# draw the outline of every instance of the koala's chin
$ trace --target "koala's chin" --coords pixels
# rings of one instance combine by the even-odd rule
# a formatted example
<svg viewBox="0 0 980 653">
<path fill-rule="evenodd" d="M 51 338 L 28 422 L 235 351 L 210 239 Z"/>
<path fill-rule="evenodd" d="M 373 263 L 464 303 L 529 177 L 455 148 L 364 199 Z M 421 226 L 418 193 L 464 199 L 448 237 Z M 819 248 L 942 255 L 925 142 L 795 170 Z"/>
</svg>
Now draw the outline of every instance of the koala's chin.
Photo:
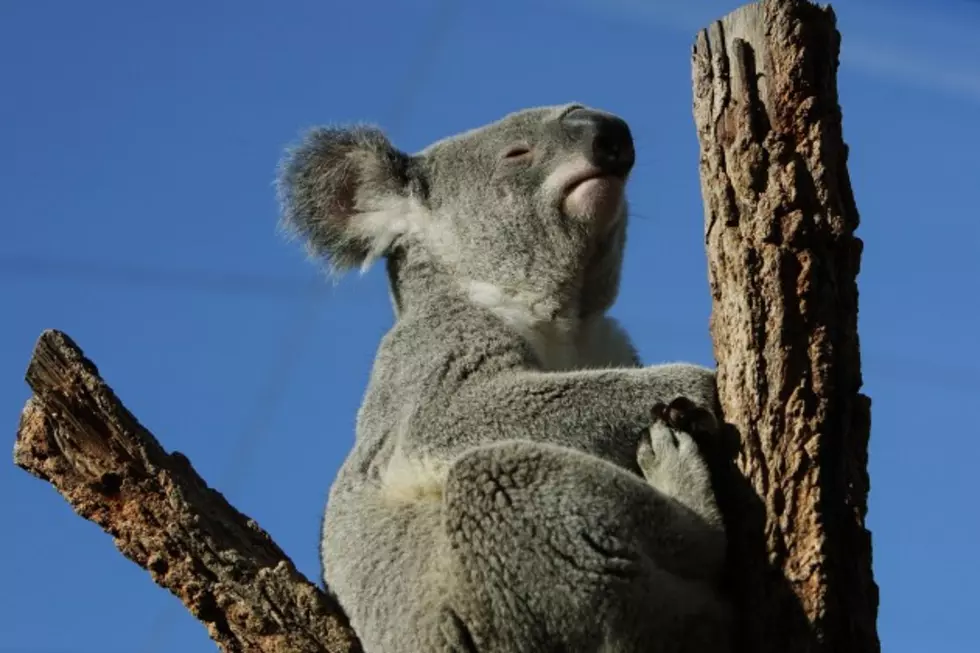
<svg viewBox="0 0 980 653">
<path fill-rule="evenodd" d="M 625 183 L 623 179 L 612 175 L 602 175 L 583 180 L 570 189 L 562 202 L 562 211 L 567 217 L 594 222 L 599 229 L 610 228 L 621 215 L 624 198 Z"/>
</svg>

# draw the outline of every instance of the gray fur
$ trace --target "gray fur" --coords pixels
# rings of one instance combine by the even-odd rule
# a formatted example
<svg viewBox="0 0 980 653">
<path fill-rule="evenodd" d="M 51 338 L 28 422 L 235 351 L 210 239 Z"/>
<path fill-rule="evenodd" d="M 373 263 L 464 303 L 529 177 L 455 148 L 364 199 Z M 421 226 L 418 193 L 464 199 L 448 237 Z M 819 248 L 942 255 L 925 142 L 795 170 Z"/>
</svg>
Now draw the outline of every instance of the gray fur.
<svg viewBox="0 0 980 653">
<path fill-rule="evenodd" d="M 338 271 L 385 256 L 397 320 L 380 345 L 357 425 L 356 443 L 333 484 L 324 518 L 321 547 L 324 579 L 350 617 L 367 653 L 566 651 L 570 652 L 719 652 L 727 650 L 727 611 L 714 587 L 724 561 L 725 539 L 703 456 L 691 436 L 650 413 L 653 407 L 684 396 L 702 410 L 715 411 L 714 373 L 697 365 L 675 364 L 642 367 L 626 334 L 605 313 L 617 295 L 627 219 L 621 191 L 613 209 L 588 195 L 588 203 L 568 204 L 554 176 L 583 162 L 581 149 L 556 127 L 567 106 L 526 109 L 484 127 L 437 142 L 414 156 L 396 150 L 379 130 L 365 127 L 316 130 L 284 159 L 279 184 L 285 222 Z"/>
</svg>

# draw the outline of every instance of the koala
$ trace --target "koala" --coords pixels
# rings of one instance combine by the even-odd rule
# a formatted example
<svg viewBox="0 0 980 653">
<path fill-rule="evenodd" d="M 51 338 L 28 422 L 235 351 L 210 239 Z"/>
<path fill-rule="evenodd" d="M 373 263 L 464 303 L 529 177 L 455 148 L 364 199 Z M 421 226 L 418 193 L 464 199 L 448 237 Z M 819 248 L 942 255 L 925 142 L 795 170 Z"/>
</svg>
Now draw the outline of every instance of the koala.
<svg viewBox="0 0 980 653">
<path fill-rule="evenodd" d="M 618 292 L 628 216 L 625 188 L 636 157 L 629 125 L 613 114 L 576 104 L 520 110 L 488 125 L 438 141 L 414 155 L 403 152 L 372 126 L 313 129 L 281 162 L 278 185 L 283 221 L 336 273 L 384 259 L 395 320 L 380 343 L 357 420 L 355 443 L 331 486 L 321 529 L 323 581 L 345 610 L 367 653 L 670 652 L 716 653 L 728 650 L 729 610 L 718 588 L 727 541 L 712 487 L 706 450 L 718 432 L 714 373 L 700 366 L 678 363 L 642 366 L 625 331 L 606 314 Z"/>
</svg>

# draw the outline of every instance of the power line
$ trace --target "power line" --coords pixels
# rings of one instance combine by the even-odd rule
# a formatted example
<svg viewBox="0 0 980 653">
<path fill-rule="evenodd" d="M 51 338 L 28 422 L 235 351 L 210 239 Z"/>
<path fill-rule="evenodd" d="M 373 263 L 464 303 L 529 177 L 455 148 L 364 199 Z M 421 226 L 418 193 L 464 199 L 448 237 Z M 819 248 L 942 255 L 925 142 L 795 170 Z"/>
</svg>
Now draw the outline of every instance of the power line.
<svg viewBox="0 0 980 653">
<path fill-rule="evenodd" d="M 221 487 L 230 493 L 245 476 L 252 451 L 266 431 L 288 383 L 303 353 L 307 350 L 309 338 L 315 325 L 322 299 L 328 287 L 324 282 L 321 287 L 303 307 L 299 315 L 289 330 L 289 335 L 282 342 L 280 353 L 270 372 L 262 377 L 265 382 L 253 404 L 254 408 L 251 419 L 239 439 L 236 453 L 229 458 Z M 386 122 L 389 133 L 397 132 L 408 117 L 415 96 L 449 32 L 459 7 L 457 0 L 443 0 L 432 19 L 428 36 L 420 41 L 423 45 L 419 50 L 399 91 L 395 95 L 391 117 Z"/>
<path fill-rule="evenodd" d="M 6 279 L 19 278 L 29 282 L 48 279 L 81 283 L 96 283 L 143 288 L 147 287 L 238 296 L 251 296 L 273 299 L 322 299 L 326 293 L 324 276 L 316 275 L 308 278 L 267 276 L 227 270 L 157 268 L 123 263 L 108 263 L 79 260 L 58 260 L 35 257 L 7 257 L 0 258 L 0 275 Z M 864 371 L 891 380 L 901 379 L 903 383 L 927 387 L 970 390 L 980 387 L 980 370 L 966 365 L 958 365 L 953 362 L 909 357 L 905 354 L 864 345 L 862 349 Z M 686 325 L 660 316 L 643 315 L 632 318 L 643 325 L 655 325 L 661 330 L 679 337 L 690 333 Z M 289 372 L 287 364 L 280 361 L 273 376 L 277 378 Z M 264 415 L 257 421 L 265 426 L 271 417 Z"/>
<path fill-rule="evenodd" d="M 29 282 L 48 279 L 81 283 L 95 283 L 143 288 L 147 287 L 238 296 L 251 296 L 273 299 L 322 299 L 326 294 L 324 276 L 316 275 L 305 279 L 296 277 L 259 275 L 236 271 L 199 269 L 181 269 L 79 260 L 58 260 L 35 257 L 7 257 L 0 258 L 0 277 L 18 278 Z M 871 346 L 861 346 L 865 372 L 924 387 L 939 387 L 952 390 L 963 389 L 969 390 L 980 387 L 980 369 L 945 361 L 912 358 L 896 351 L 887 351 Z M 633 317 L 639 323 L 653 325 L 679 337 L 690 332 L 684 324 L 658 316 Z M 273 376 L 277 378 L 288 373 L 288 364 L 280 361 Z M 263 415 L 257 422 L 265 425 L 271 417 Z"/>
<path fill-rule="evenodd" d="M 220 485 L 224 492 L 230 493 L 247 474 L 252 454 L 266 432 L 303 352 L 307 350 L 309 337 L 316 323 L 321 300 L 326 292 L 327 284 L 323 283 L 320 290 L 313 293 L 311 299 L 305 303 L 282 343 L 280 351 L 270 372 L 262 376 L 263 384 L 256 398 L 252 403 L 252 412 L 229 457 Z M 413 100 L 450 31 L 460 6 L 457 0 L 442 0 L 431 19 L 429 32 L 417 41 L 422 44 L 408 68 L 408 73 L 394 97 L 391 114 L 386 123 L 390 134 L 399 131 L 410 113 Z M 157 651 L 175 614 L 173 608 L 165 608 L 159 615 L 151 629 L 151 639 L 143 649 L 146 653 Z"/>
<path fill-rule="evenodd" d="M 207 292 L 219 294 L 268 297 L 277 299 L 310 297 L 323 290 L 324 280 L 322 276 L 306 278 L 260 275 L 244 272 L 221 270 L 166 268 L 123 263 L 108 263 L 80 260 L 64 260 L 19 256 L 4 256 L 0 261 L 0 275 L 5 279 L 17 278 L 28 281 L 55 279 L 60 281 L 98 283 L 107 285 L 144 287 Z"/>
</svg>

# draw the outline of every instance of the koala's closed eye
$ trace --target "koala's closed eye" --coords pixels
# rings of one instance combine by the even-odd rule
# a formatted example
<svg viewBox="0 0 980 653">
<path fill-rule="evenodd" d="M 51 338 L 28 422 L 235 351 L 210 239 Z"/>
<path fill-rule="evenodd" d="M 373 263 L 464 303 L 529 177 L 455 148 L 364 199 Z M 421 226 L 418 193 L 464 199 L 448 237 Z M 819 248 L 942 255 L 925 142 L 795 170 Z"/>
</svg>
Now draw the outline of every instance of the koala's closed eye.
<svg viewBox="0 0 980 653">
<path fill-rule="evenodd" d="M 531 148 L 525 144 L 515 144 L 505 150 L 502 157 L 506 160 L 515 161 L 529 158 L 532 153 Z"/>
</svg>

